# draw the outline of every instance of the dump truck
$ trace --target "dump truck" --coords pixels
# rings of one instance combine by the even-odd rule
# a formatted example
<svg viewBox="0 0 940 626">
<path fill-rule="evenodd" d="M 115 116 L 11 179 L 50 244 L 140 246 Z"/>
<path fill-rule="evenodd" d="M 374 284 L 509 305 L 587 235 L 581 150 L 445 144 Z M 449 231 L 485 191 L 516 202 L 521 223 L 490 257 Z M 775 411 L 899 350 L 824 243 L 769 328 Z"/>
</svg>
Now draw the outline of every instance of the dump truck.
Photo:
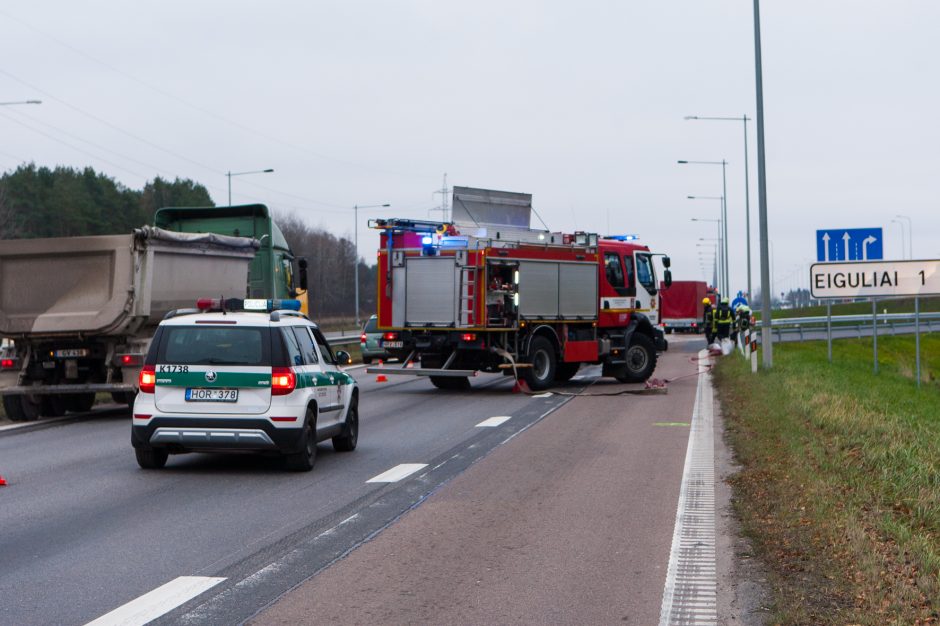
<svg viewBox="0 0 940 626">
<path fill-rule="evenodd" d="M 653 374 L 658 354 L 669 347 L 658 324 L 658 284 L 653 258 L 661 255 L 663 267 L 669 268 L 669 259 L 626 235 L 602 237 L 588 232 L 563 233 L 530 228 L 531 195 L 455 186 L 452 219 L 443 223 L 397 218 L 371 220 L 369 225 L 382 231 L 378 261 L 378 327 L 383 333 L 383 348 L 403 362 L 399 368 L 366 369 L 377 373 L 428 377 L 440 389 L 464 389 L 479 371 L 512 373 L 524 379 L 534 391 L 570 380 L 582 364 L 601 364 L 603 374 L 625 382 L 643 382 Z M 671 272 L 664 270 L 664 283 L 671 284 Z M 414 361 L 422 367 L 408 367 Z"/>
<path fill-rule="evenodd" d="M 97 393 L 110 393 L 115 401 L 131 405 L 137 392 L 138 376 L 157 325 L 169 312 L 194 307 L 201 297 L 286 298 L 306 295 L 306 264 L 299 263 L 299 289 L 294 286 L 293 255 L 263 204 L 238 207 L 167 208 L 158 210 L 155 220 L 158 226 L 145 226 L 127 235 L 10 240 L 0 242 L 0 336 L 13 341 L 0 360 L 0 394 L 5 412 L 13 420 L 28 420 L 90 409 Z"/>
<path fill-rule="evenodd" d="M 704 313 L 703 301 L 707 296 L 708 285 L 703 281 L 683 281 L 675 280 L 668 288 L 661 284 L 660 297 L 660 320 L 666 333 L 677 332 L 702 332 L 701 325 L 703 321 Z"/>
</svg>

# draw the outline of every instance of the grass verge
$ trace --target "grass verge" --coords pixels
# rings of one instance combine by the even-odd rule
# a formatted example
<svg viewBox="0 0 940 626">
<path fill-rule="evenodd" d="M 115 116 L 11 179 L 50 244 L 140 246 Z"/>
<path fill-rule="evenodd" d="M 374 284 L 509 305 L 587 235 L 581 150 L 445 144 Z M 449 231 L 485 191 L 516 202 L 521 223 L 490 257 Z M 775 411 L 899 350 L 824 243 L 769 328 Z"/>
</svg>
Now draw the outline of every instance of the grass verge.
<svg viewBox="0 0 940 626">
<path fill-rule="evenodd" d="M 774 345 L 774 369 L 753 375 L 742 358 L 724 358 L 715 369 L 715 379 L 727 427 L 727 437 L 743 470 L 732 480 L 735 505 L 743 526 L 770 571 L 775 602 L 773 624 L 936 624 L 940 607 L 940 403 L 940 336 L 923 336 L 922 341 L 922 388 L 915 388 L 913 337 L 879 337 L 880 373 L 873 375 L 871 340 L 840 340 L 833 344 L 834 363 L 827 363 L 825 342 Z"/>
</svg>

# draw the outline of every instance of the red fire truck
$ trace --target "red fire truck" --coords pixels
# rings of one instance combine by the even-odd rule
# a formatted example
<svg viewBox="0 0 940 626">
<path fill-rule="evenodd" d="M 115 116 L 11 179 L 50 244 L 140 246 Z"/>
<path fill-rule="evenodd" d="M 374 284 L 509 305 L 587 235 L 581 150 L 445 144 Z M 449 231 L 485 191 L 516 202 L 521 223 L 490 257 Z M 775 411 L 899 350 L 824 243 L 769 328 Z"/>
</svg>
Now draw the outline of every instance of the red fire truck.
<svg viewBox="0 0 940 626">
<path fill-rule="evenodd" d="M 371 219 L 370 226 L 381 230 L 381 247 L 378 254 L 378 324 L 386 351 L 403 361 L 400 367 L 369 368 L 367 372 L 427 376 L 438 389 L 459 389 L 469 387 L 468 377 L 480 372 L 518 373 L 534 391 L 571 379 L 583 363 L 603 365 L 603 374 L 625 382 L 644 382 L 654 371 L 658 352 L 668 348 L 657 322 L 657 278 L 650 248 L 630 242 L 628 237 L 601 238 L 592 233 L 565 234 L 529 228 L 528 217 L 531 195 L 457 187 L 454 191 L 454 220 L 444 223 L 402 219 Z M 668 268 L 663 275 L 667 286 L 672 281 Z M 669 268 L 669 258 L 663 257 L 662 266 Z"/>
</svg>

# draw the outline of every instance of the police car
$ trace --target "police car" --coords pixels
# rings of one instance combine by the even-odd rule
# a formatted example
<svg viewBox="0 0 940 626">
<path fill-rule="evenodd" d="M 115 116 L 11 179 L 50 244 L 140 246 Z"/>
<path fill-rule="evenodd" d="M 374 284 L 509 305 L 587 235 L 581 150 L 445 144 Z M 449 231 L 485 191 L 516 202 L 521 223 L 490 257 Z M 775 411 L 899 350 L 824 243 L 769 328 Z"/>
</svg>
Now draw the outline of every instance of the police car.
<svg viewBox="0 0 940 626">
<path fill-rule="evenodd" d="M 330 438 L 337 452 L 354 451 L 358 436 L 358 384 L 338 367 L 349 363 L 349 355 L 342 351 L 333 352 L 316 324 L 297 311 L 300 302 L 292 300 L 241 300 L 201 299 L 196 308 L 170 312 L 158 327 L 139 376 L 139 390 L 133 409 L 132 442 L 139 466 L 146 469 L 163 468 L 170 454 L 201 451 L 256 451 L 284 455 L 288 469 L 308 472 L 315 463 L 317 443 Z"/>
</svg>

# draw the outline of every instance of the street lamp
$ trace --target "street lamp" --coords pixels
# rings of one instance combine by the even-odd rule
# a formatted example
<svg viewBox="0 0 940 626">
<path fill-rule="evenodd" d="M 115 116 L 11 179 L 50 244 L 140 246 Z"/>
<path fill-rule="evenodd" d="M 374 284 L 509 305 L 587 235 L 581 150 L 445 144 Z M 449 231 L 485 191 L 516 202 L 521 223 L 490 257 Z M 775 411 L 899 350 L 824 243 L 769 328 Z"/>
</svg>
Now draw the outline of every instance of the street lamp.
<svg viewBox="0 0 940 626">
<path fill-rule="evenodd" d="M 683 119 L 690 120 L 721 121 L 738 121 L 743 122 L 744 142 L 745 195 L 746 213 L 746 231 L 747 277 L 747 296 L 750 301 L 752 294 L 751 265 L 751 237 L 750 224 L 749 191 L 748 156 L 747 135 L 747 122 L 752 120 L 745 115 L 740 117 L 702 116 L 687 116 Z"/>
<path fill-rule="evenodd" d="M 43 102 L 40 100 L 27 100 L 23 101 L 14 101 L 0 102 L 0 106 L 16 105 L 20 105 L 35 104 L 37 105 Z"/>
<path fill-rule="evenodd" d="M 382 208 L 389 207 L 390 203 L 367 205 L 354 205 L 354 251 L 355 257 L 354 261 L 355 317 L 355 321 L 357 329 L 361 326 L 359 299 L 359 291 L 358 268 L 359 264 L 358 243 L 358 209 Z"/>
<path fill-rule="evenodd" d="M 908 258 L 913 259 L 913 252 L 912 229 L 912 221 L 910 217 L 903 215 L 898 215 L 895 217 L 902 219 L 907 220 L 909 237 L 908 238 L 908 244 L 909 254 Z"/>
<path fill-rule="evenodd" d="M 719 213 L 723 217 L 718 220 L 714 220 L 694 219 L 694 221 L 717 221 L 719 230 L 719 239 L 721 243 L 719 249 L 721 253 L 721 265 L 722 269 L 721 276 L 721 282 L 725 284 L 720 286 L 721 293 L 727 295 L 728 290 L 730 290 L 730 275 L 728 263 L 728 256 L 727 227 L 724 218 L 724 210 Z M 687 196 L 688 199 L 697 200 L 719 200 L 722 210 L 725 205 L 725 200 L 724 196 Z"/>
<path fill-rule="evenodd" d="M 771 294 L 769 290 L 771 280 L 768 253 L 769 238 L 768 229 L 765 156 L 762 68 L 759 5 L 759 0 L 753 0 L 755 52 L 755 77 L 757 148 L 759 217 L 761 268 L 761 307 L 762 313 L 761 336 L 762 362 L 764 367 L 770 369 L 773 364 L 773 340 L 771 324 Z"/>
<path fill-rule="evenodd" d="M 906 251 L 907 247 L 905 241 L 906 243 L 906 232 L 904 227 L 904 223 L 899 219 L 892 219 L 891 222 L 899 225 L 902 238 L 902 259 L 906 258 Z"/>
<path fill-rule="evenodd" d="M 730 291 L 730 278 L 728 248 L 727 215 L 727 210 L 726 167 L 728 162 L 723 159 L 720 161 L 698 161 L 678 160 L 679 165 L 680 164 L 722 165 L 723 193 L 721 197 L 722 205 L 722 212 L 721 216 L 722 220 L 723 236 L 723 240 L 725 241 L 724 254 L 725 282 L 725 288 Z"/>
<path fill-rule="evenodd" d="M 231 178 L 234 176 L 238 176 L 251 174 L 266 173 L 271 173 L 275 171 L 272 169 L 264 169 L 262 170 L 258 170 L 239 172 L 234 172 L 228 171 L 226 175 L 228 179 L 228 204 L 230 207 L 232 202 L 231 195 Z"/>
</svg>

